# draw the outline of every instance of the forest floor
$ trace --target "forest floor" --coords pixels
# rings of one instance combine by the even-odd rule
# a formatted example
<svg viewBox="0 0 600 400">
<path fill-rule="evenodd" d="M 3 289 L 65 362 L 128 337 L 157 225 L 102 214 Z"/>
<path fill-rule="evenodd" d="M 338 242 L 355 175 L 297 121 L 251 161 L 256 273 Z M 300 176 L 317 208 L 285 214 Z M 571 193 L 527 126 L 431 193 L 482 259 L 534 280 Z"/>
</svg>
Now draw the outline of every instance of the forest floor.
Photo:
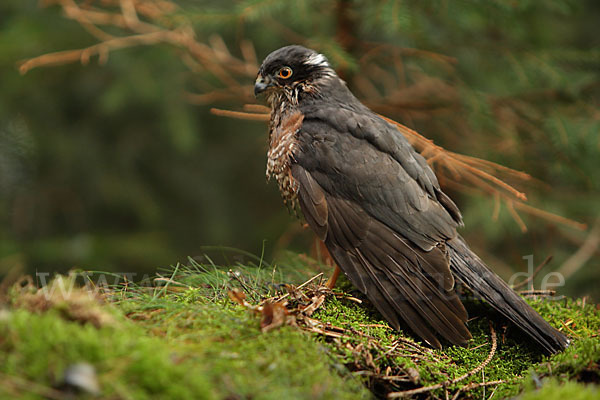
<svg viewBox="0 0 600 400">
<path fill-rule="evenodd" d="M 473 339 L 466 348 L 446 346 L 440 351 L 423 346 L 411 335 L 392 330 L 371 305 L 344 281 L 333 292 L 324 287 L 323 267 L 305 256 L 290 256 L 288 260 L 273 266 L 261 260 L 224 267 L 190 260 L 187 266 L 179 265 L 142 283 L 122 280 L 117 285 L 103 286 L 108 274 L 74 273 L 67 277 L 57 277 L 41 290 L 28 278 L 0 293 L 0 398 L 15 399 L 320 399 L 398 398 L 441 399 L 498 399 L 518 396 L 523 399 L 600 399 L 600 308 L 581 299 L 530 299 L 530 304 L 554 326 L 570 336 L 572 343 L 565 352 L 547 358 L 514 327 L 504 322 L 483 303 L 472 300 L 467 302 Z"/>
</svg>

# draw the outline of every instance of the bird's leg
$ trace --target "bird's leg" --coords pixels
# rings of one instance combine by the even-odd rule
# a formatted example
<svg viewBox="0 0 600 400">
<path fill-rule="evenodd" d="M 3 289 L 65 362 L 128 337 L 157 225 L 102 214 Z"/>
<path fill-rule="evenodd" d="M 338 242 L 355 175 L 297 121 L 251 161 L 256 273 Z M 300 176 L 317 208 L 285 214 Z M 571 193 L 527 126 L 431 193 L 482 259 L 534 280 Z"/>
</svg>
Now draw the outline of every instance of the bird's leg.
<svg viewBox="0 0 600 400">
<path fill-rule="evenodd" d="M 334 288 L 338 277 L 339 277 L 341 271 L 334 261 L 329 252 L 323 241 L 317 239 L 318 241 L 318 251 L 320 255 L 321 260 L 326 264 L 335 268 L 332 275 L 325 284 L 326 288 L 332 289 Z"/>
<path fill-rule="evenodd" d="M 333 273 L 326 283 L 325 284 L 326 287 L 330 289 L 332 289 L 334 288 L 338 277 L 341 271 L 339 267 L 336 265 Z"/>
</svg>

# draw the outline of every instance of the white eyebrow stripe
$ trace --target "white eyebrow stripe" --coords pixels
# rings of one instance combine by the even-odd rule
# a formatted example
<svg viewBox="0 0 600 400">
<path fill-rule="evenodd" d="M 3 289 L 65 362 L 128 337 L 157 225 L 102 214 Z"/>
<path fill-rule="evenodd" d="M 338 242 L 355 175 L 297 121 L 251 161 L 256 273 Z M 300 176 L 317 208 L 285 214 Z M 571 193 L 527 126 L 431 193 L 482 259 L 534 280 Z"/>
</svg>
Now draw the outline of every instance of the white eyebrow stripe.
<svg viewBox="0 0 600 400">
<path fill-rule="evenodd" d="M 329 65 L 326 58 L 323 54 L 318 53 L 314 53 L 306 59 L 305 64 L 313 65 L 328 66 L 330 66 Z"/>
</svg>

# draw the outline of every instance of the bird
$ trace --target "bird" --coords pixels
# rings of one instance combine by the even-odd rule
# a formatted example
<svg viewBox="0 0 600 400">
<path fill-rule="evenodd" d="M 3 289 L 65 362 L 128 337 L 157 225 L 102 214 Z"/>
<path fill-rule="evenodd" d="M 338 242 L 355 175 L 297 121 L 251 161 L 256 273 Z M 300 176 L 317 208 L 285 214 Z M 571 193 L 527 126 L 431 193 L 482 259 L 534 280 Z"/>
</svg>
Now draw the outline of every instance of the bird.
<svg viewBox="0 0 600 400">
<path fill-rule="evenodd" d="M 363 293 L 395 330 L 407 327 L 431 347 L 441 349 L 441 338 L 453 345 L 466 346 L 472 337 L 467 325 L 468 315 L 457 291 L 457 282 L 466 287 L 515 325 L 550 355 L 567 348 L 568 338 L 550 325 L 476 255 L 456 230 L 463 225 L 461 213 L 456 205 L 442 190 L 435 174 L 422 155 L 415 150 L 397 128 L 363 104 L 354 96 L 323 54 L 299 45 L 289 45 L 274 51 L 262 61 L 254 86 L 255 97 L 263 94 L 270 108 L 266 177 L 276 180 L 284 203 L 291 209 L 299 208 L 307 224 L 323 242 L 337 265 L 355 287 Z"/>
</svg>

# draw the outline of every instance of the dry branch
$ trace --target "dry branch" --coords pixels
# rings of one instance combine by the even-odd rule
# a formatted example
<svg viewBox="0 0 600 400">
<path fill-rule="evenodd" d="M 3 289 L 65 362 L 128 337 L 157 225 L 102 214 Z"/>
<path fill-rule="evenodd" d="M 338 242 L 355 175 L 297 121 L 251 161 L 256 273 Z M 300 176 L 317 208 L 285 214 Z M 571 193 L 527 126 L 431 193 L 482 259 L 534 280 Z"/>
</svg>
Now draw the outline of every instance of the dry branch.
<svg viewBox="0 0 600 400">
<path fill-rule="evenodd" d="M 504 380 L 495 380 L 497 381 L 492 381 L 477 383 L 472 383 L 465 386 L 461 388 L 456 392 L 452 398 L 452 400 L 456 400 L 462 392 L 464 392 L 478 388 L 483 387 L 502 384 L 504 383 L 508 383 L 510 381 Z"/>
<path fill-rule="evenodd" d="M 388 393 L 387 398 L 389 399 L 401 398 L 413 396 L 417 394 L 435 390 L 455 384 L 467 378 L 476 374 L 485 368 L 494 357 L 497 347 L 497 338 L 496 333 L 490 323 L 490 328 L 492 343 L 489 355 L 482 363 L 472 370 L 461 376 L 460 377 L 437 384 L 404 391 Z"/>
<path fill-rule="evenodd" d="M 495 199 L 493 216 L 497 218 L 501 199 L 504 202 L 510 214 L 523 232 L 527 231 L 526 225 L 514 208 L 517 208 L 531 215 L 580 230 L 585 230 L 587 225 L 528 205 L 519 200 L 527 200 L 526 194 L 518 190 L 497 176 L 504 176 L 523 181 L 529 181 L 533 178 L 525 172 L 514 170 L 493 162 L 452 152 L 445 149 L 411 129 L 389 118 L 382 116 L 387 121 L 397 126 L 398 129 L 409 141 L 428 161 L 433 167 L 437 167 L 438 174 L 442 174 L 441 178 L 456 183 L 459 190 L 466 191 L 469 186 L 480 189 Z M 254 104 L 246 104 L 243 108 L 252 112 L 235 111 L 216 108 L 210 108 L 213 114 L 220 116 L 257 121 L 269 121 L 269 116 L 266 107 Z M 464 187 L 460 183 L 465 181 L 471 185 Z M 444 175 L 444 171 L 449 171 L 451 176 Z"/>
<path fill-rule="evenodd" d="M 163 43 L 179 48 L 182 61 L 192 71 L 199 86 L 205 89 L 200 93 L 186 93 L 187 100 L 192 104 L 207 105 L 225 101 L 231 101 L 243 104 L 254 100 L 250 81 L 254 79 L 258 66 L 258 60 L 252 42 L 245 40 L 240 41 L 241 57 L 233 56 L 220 36 L 214 35 L 203 41 L 198 40 L 191 21 L 181 14 L 172 15 L 179 8 L 174 2 L 166 0 L 105 0 L 101 1 L 45 0 L 42 5 L 60 5 L 66 17 L 77 22 L 99 42 L 85 48 L 48 53 L 19 63 L 19 71 L 24 74 L 35 68 L 61 65 L 78 62 L 86 65 L 92 57 L 97 57 L 100 64 L 105 63 L 112 51 L 138 46 L 145 46 Z M 526 172 L 517 171 L 489 161 L 448 151 L 408 127 L 386 118 L 425 156 L 443 182 L 465 192 L 476 189 L 495 199 L 493 215 L 496 219 L 502 202 L 522 231 L 528 230 L 517 210 L 551 222 L 582 230 L 586 229 L 586 225 L 523 203 L 527 198 L 526 194 L 506 181 L 510 179 L 526 184 L 533 180 Z M 387 44 L 363 42 L 358 43 L 364 54 L 358 61 L 359 68 L 372 74 L 356 74 L 351 77 L 353 84 L 367 94 L 365 101 L 398 111 L 398 104 L 402 104 L 406 112 L 407 108 L 433 111 L 440 103 L 422 103 L 423 94 L 432 90 L 441 95 L 440 100 L 449 104 L 456 104 L 454 89 L 431 77 L 417 85 L 406 87 L 404 57 L 428 58 L 454 75 L 456 59 L 445 55 L 419 49 L 401 48 Z M 246 104 L 243 112 L 211 108 L 214 114 L 227 117 L 266 122 L 269 118 L 267 107 L 255 104 Z M 309 45 L 315 44 L 276 21 L 270 20 L 270 24 L 297 42 Z M 103 27 L 118 28 L 118 34 L 108 34 Z M 383 65 L 393 65 L 392 73 Z M 378 86 L 383 86 L 386 92 L 380 93 Z M 411 92 L 410 99 L 409 105 L 406 94 Z M 410 120 L 410 112 L 405 117 Z"/>
<path fill-rule="evenodd" d="M 107 10 L 92 8 L 84 3 L 80 4 L 73 0 L 52 0 L 44 3 L 44 5 L 57 4 L 62 8 L 66 17 L 76 21 L 96 38 L 100 42 L 89 47 L 46 54 L 23 61 L 19 65 L 20 72 L 24 74 L 34 68 L 61 65 L 76 62 L 88 63 L 91 56 L 99 56 L 99 63 L 105 62 L 111 51 L 135 46 L 165 43 L 185 50 L 186 55 L 197 64 L 201 70 L 231 89 L 242 86 L 234 76 L 252 77 L 258 69 L 257 58 L 251 43 L 245 40 L 241 44 L 243 58 L 237 58 L 231 55 L 220 37 L 216 36 L 209 39 L 211 46 L 198 41 L 190 21 L 179 15 L 177 15 L 177 24 L 170 23 L 169 14 L 178 9 L 174 3 L 168 1 L 154 2 L 147 1 L 115 0 L 103 2 Z M 121 29 L 123 35 L 117 36 L 111 35 L 103 31 L 99 26 L 112 26 Z M 139 19 L 142 15 L 145 20 Z"/>
<path fill-rule="evenodd" d="M 269 118 L 269 114 L 256 113 L 252 113 L 236 111 L 226 110 L 214 108 L 211 108 L 211 113 L 218 116 L 222 116 L 239 119 L 258 121 L 268 121 L 270 117 Z"/>
</svg>

